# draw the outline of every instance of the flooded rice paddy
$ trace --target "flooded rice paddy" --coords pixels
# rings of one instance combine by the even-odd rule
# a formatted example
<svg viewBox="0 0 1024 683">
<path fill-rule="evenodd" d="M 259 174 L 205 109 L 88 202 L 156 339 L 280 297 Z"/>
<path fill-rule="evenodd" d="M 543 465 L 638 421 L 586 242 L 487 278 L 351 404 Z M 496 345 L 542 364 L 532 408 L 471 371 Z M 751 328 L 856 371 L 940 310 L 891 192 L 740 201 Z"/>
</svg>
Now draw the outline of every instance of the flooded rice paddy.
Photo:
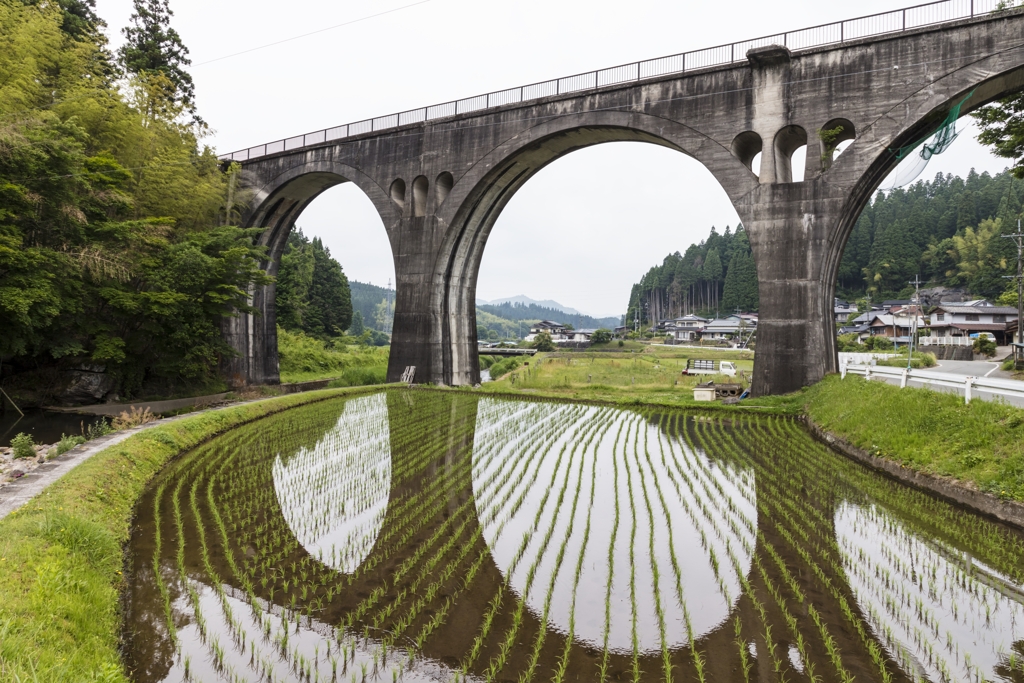
<svg viewBox="0 0 1024 683">
<path fill-rule="evenodd" d="M 231 431 L 171 464 L 143 498 L 131 544 L 125 651 L 136 681 L 855 681 L 1024 681 L 1024 538 L 1005 528 L 875 474 L 836 455 L 789 419 L 751 416 L 706 417 L 683 412 L 630 410 L 557 402 L 504 400 L 444 392 L 400 390 L 296 408 Z"/>
</svg>

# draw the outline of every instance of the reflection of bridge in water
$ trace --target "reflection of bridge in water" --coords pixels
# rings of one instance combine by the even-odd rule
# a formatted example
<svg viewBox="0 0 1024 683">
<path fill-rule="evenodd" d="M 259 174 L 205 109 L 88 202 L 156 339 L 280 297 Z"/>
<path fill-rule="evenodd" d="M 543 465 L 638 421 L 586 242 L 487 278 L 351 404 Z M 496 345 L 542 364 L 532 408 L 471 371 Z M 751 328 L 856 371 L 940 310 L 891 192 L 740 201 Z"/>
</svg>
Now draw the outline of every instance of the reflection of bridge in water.
<svg viewBox="0 0 1024 683">
<path fill-rule="evenodd" d="M 472 678 L 516 679 L 531 670 L 536 680 L 619 680 L 643 671 L 642 680 L 674 679 L 723 681 L 748 680 L 802 680 L 812 672 L 826 680 L 880 680 L 882 667 L 893 680 L 996 677 L 1021 634 L 1020 557 L 1020 539 L 831 456 L 792 422 L 768 419 L 725 422 L 674 413 L 647 413 L 569 404 L 496 400 L 434 392 L 402 391 L 287 413 L 228 446 L 217 446 L 164 480 L 184 479 L 177 499 L 187 509 L 193 481 L 203 502 L 208 485 L 225 524 L 240 524 L 228 543 L 236 568 L 229 562 L 201 503 L 210 565 L 193 548 L 195 518 L 185 509 L 186 571 L 198 588 L 208 636 L 201 639 L 193 607 L 182 598 L 175 605 L 179 641 L 195 672 L 209 658 L 217 622 L 231 669 L 245 680 L 258 680 L 259 651 L 282 673 L 306 658 L 328 679 L 340 632 L 351 668 L 376 660 L 383 681 L 403 661 L 404 680 L 449 680 L 459 668 Z M 160 634 L 163 609 L 148 561 L 155 549 L 136 537 L 137 580 L 130 619 L 157 637 L 134 636 L 132 649 L 145 674 L 139 680 L 169 680 L 184 664 Z M 260 526 L 287 532 L 280 554 L 250 545 Z M 173 590 L 177 547 L 165 539 L 160 572 Z M 232 487 L 263 492 L 270 504 L 256 515 Z M 288 619 L 292 624 L 287 646 L 267 646 Z M 258 568 L 262 557 L 273 558 L 269 581 L 244 567 Z M 210 579 L 211 569 L 230 589 L 219 599 Z M 232 465 L 224 462 L 239 447 L 252 454 Z M 164 517 L 162 538 L 175 538 L 174 523 Z M 387 643 L 388 664 L 380 670 L 381 643 Z M 259 617 L 246 605 L 262 605 Z"/>
</svg>

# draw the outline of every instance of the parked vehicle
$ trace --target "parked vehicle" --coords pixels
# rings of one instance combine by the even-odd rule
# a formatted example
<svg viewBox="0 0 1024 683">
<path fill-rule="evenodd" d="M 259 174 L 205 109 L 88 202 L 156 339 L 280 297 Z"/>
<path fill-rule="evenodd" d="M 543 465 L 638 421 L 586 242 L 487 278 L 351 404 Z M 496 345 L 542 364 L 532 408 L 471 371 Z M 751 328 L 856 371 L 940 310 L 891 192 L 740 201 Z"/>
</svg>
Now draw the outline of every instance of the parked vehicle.
<svg viewBox="0 0 1024 683">
<path fill-rule="evenodd" d="M 734 362 L 699 359 L 688 359 L 686 368 L 681 373 L 687 375 L 712 374 L 720 374 L 728 376 L 737 376 L 737 370 Z"/>
<path fill-rule="evenodd" d="M 972 333 L 968 336 L 972 339 L 984 338 L 989 340 L 995 342 L 996 340 L 995 336 L 991 333 L 987 332 L 979 332 L 977 333 Z"/>
</svg>

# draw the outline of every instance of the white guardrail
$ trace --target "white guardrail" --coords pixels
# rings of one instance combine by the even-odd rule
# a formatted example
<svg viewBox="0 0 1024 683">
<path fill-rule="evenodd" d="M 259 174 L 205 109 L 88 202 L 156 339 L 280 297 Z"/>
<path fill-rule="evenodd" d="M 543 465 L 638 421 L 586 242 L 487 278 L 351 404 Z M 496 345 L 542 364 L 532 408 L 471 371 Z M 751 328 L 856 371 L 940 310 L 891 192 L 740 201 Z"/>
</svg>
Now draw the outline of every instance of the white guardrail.
<svg viewBox="0 0 1024 683">
<path fill-rule="evenodd" d="M 965 403 L 969 403 L 975 397 L 975 393 L 980 391 L 1008 398 L 1024 399 L 1024 382 L 997 378 L 967 376 L 934 371 L 872 365 L 842 364 L 840 368 L 841 377 L 845 379 L 848 374 L 864 376 L 869 382 L 872 378 L 889 379 L 898 379 L 902 389 L 911 381 L 920 382 L 927 388 L 934 386 L 954 388 L 964 392 Z"/>
</svg>

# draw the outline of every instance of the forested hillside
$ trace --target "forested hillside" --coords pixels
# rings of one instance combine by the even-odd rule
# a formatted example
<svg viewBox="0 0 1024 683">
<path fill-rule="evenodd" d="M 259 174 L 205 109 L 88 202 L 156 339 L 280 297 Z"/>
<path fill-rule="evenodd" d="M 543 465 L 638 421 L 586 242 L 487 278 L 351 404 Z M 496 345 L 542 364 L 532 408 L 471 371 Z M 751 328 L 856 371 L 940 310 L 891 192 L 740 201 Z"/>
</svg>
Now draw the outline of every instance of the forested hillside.
<svg viewBox="0 0 1024 683">
<path fill-rule="evenodd" d="M 343 335 L 352 323 L 353 311 L 349 283 L 339 263 L 332 257 L 318 237 L 311 241 L 297 228 L 290 234 L 277 275 L 277 324 L 289 330 L 302 331 L 312 336 L 324 339 Z"/>
<path fill-rule="evenodd" d="M 1005 172 L 992 176 L 972 172 L 965 178 L 938 175 L 930 182 L 919 182 L 907 188 L 879 194 L 861 215 L 850 237 L 841 263 L 837 287 L 837 295 L 852 299 L 869 295 L 873 301 L 906 296 L 912 290 L 908 284 L 917 275 L 929 284 L 962 287 L 977 297 L 996 297 L 1007 287 L 1007 281 L 1001 276 L 1012 274 L 1016 268 L 1016 247 L 1001 234 L 1015 232 L 1016 220 L 1021 216 L 1024 182 Z"/>
<path fill-rule="evenodd" d="M 164 391 L 215 380 L 220 357 L 232 352 L 219 335 L 222 317 L 247 308 L 246 289 L 269 279 L 257 266 L 263 250 L 254 246 L 253 232 L 230 226 L 238 217 L 229 199 L 235 177 L 202 142 L 208 131 L 195 111 L 187 50 L 171 27 L 171 15 L 164 2 L 137 0 L 123 47 L 116 55 L 109 51 L 91 1 L 31 2 L 0 0 L 0 367 L 3 377 L 20 376 L 27 387 L 59 393 L 70 372 L 91 372 L 93 392 L 133 395 L 148 387 Z"/>
<path fill-rule="evenodd" d="M 531 304 L 525 305 L 521 303 L 508 302 L 497 305 L 491 304 L 482 304 L 477 306 L 478 311 L 484 311 L 498 317 L 511 321 L 527 321 L 534 322 L 542 320 L 551 320 L 573 325 L 577 330 L 586 328 L 595 329 L 603 327 L 612 328 L 621 324 L 619 318 L 600 318 L 579 314 L 568 314 L 557 309 Z"/>
<path fill-rule="evenodd" d="M 974 297 L 996 298 L 1009 287 L 1005 276 L 1016 272 L 1016 246 L 1000 235 L 1015 231 L 1024 199 L 1024 180 L 1005 172 L 993 176 L 971 172 L 966 179 L 940 174 L 931 181 L 877 195 L 858 220 L 844 252 L 837 283 L 837 296 L 853 300 L 866 297 L 875 302 L 909 296 L 913 288 L 908 284 L 917 274 L 925 286 L 960 287 Z M 661 265 L 651 269 L 631 290 L 626 322 L 631 322 L 638 304 L 643 322 L 694 313 L 726 315 L 736 310 L 757 311 L 758 303 L 756 271 L 745 232 L 740 226 L 735 233 L 712 231 L 708 239 L 666 257 Z"/>
<path fill-rule="evenodd" d="M 395 290 L 353 280 L 349 282 L 353 310 L 359 313 L 362 323 L 366 327 L 383 332 L 390 333 L 392 328 L 394 311 Z"/>
<path fill-rule="evenodd" d="M 643 322 L 697 313 L 714 315 L 716 311 L 729 314 L 738 308 L 743 311 L 756 311 L 759 305 L 756 273 L 747 235 L 740 225 L 734 233 L 728 226 L 720 235 L 713 226 L 709 237 L 698 244 L 692 244 L 684 253 L 676 252 L 665 257 L 661 265 L 651 268 L 638 283 L 633 285 L 626 315 L 626 325 L 631 324 L 636 313 Z"/>
</svg>

